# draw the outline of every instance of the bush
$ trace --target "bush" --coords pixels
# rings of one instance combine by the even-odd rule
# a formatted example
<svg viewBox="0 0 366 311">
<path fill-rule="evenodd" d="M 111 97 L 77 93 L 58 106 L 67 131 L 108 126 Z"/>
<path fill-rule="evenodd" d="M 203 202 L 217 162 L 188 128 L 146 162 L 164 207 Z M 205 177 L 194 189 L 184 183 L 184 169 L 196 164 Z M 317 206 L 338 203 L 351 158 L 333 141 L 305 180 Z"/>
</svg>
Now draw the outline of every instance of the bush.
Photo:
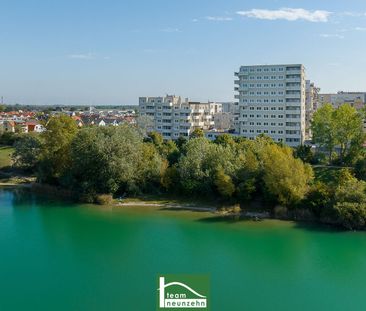
<svg viewBox="0 0 366 311">
<path fill-rule="evenodd" d="M 110 194 L 100 194 L 95 197 L 95 203 L 99 204 L 100 205 L 110 205 L 113 201 L 113 196 Z"/>
<path fill-rule="evenodd" d="M 362 180 L 366 181 L 366 159 L 364 158 L 358 159 L 355 165 L 355 174 L 357 178 Z"/>
<path fill-rule="evenodd" d="M 338 217 L 338 223 L 344 227 L 351 230 L 356 229 L 364 229 L 366 222 L 366 203 L 339 202 L 334 207 Z"/>
</svg>

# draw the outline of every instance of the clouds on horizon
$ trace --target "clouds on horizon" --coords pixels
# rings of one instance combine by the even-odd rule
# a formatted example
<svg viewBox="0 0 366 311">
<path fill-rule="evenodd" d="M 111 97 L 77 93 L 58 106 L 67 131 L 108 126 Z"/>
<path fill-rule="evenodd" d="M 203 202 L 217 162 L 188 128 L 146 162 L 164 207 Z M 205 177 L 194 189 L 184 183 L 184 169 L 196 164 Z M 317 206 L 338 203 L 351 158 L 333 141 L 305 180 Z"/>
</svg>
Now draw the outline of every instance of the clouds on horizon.
<svg viewBox="0 0 366 311">
<path fill-rule="evenodd" d="M 240 11 L 236 12 L 238 15 L 246 17 L 259 19 L 266 20 L 281 20 L 294 21 L 301 20 L 311 22 L 327 22 L 332 12 L 323 10 L 318 10 L 312 11 L 300 8 L 283 8 L 276 10 L 258 9 L 254 9 L 247 11 Z"/>
<path fill-rule="evenodd" d="M 213 21 L 223 22 L 224 21 L 231 21 L 234 19 L 231 17 L 215 16 L 208 16 L 207 15 L 206 20 Z"/>
<path fill-rule="evenodd" d="M 91 60 L 95 59 L 96 55 L 94 53 L 90 53 L 89 51 L 89 53 L 85 53 L 73 54 L 68 55 L 68 58 L 72 59 L 87 60 Z"/>
</svg>

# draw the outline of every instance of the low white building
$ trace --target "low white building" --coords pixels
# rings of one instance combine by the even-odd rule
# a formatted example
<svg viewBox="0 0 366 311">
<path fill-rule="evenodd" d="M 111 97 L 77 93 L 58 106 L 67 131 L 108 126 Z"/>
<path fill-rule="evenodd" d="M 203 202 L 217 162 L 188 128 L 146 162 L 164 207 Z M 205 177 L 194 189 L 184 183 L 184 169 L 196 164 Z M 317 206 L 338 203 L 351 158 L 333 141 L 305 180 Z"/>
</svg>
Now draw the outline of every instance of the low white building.
<svg viewBox="0 0 366 311">
<path fill-rule="evenodd" d="M 365 106 L 366 100 L 366 92 L 347 92 L 339 91 L 341 92 L 333 93 L 329 93 L 319 94 L 319 105 L 322 106 L 326 104 L 332 104 L 332 105 L 335 109 L 344 104 L 349 104 L 357 109 L 361 109 Z"/>
<path fill-rule="evenodd" d="M 222 112 L 222 105 L 214 102 L 203 103 L 197 102 L 191 102 L 187 99 L 183 100 L 181 97 L 173 95 L 168 95 L 164 97 L 139 97 L 139 103 L 140 115 L 150 117 L 153 122 L 153 130 L 161 133 L 164 139 L 177 139 L 181 136 L 188 137 L 195 129 L 200 128 L 204 130 L 208 130 L 214 128 L 214 115 Z"/>
</svg>

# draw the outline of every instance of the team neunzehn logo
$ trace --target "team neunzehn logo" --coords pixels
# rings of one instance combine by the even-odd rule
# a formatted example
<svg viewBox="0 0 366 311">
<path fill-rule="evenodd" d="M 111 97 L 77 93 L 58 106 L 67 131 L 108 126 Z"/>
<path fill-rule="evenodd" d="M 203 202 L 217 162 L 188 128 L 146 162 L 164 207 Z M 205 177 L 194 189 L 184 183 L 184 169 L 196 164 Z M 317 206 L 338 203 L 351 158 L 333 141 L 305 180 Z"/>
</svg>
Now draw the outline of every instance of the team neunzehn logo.
<svg viewBox="0 0 366 311">
<path fill-rule="evenodd" d="M 193 309 L 208 310 L 209 279 L 208 276 L 196 275 L 165 275 L 158 277 L 158 306 L 157 310 L 168 309 L 173 309 L 177 310 L 181 309 L 188 310 Z"/>
</svg>

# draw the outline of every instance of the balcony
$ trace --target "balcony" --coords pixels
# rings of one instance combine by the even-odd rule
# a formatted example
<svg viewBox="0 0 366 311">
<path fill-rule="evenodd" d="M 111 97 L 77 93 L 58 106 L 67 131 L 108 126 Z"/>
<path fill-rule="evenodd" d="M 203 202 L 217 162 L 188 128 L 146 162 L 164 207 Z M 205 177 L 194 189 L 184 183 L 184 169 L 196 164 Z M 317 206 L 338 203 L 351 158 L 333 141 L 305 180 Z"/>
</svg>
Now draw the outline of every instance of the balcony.
<svg viewBox="0 0 366 311">
<path fill-rule="evenodd" d="M 234 80 L 234 84 L 240 84 L 240 80 Z"/>
<path fill-rule="evenodd" d="M 234 87 L 234 91 L 239 91 L 239 87 Z"/>
<path fill-rule="evenodd" d="M 301 78 L 286 78 L 286 81 L 289 82 L 301 82 Z"/>
</svg>

